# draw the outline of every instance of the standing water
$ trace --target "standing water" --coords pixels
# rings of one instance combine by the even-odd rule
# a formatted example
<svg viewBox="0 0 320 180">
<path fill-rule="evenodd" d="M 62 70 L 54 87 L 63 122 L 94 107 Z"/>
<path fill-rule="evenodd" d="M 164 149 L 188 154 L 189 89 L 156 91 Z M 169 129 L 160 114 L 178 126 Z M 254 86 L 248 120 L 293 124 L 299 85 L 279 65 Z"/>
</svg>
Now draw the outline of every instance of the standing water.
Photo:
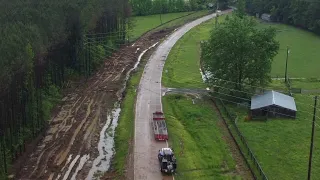
<svg viewBox="0 0 320 180">
<path fill-rule="evenodd" d="M 109 169 L 110 165 L 110 162 L 114 153 L 114 138 L 115 128 L 116 128 L 118 124 L 118 120 L 120 113 L 121 110 L 118 104 L 116 104 L 114 109 L 110 115 L 108 115 L 107 121 L 102 130 L 100 133 L 100 139 L 98 145 L 99 156 L 93 161 L 93 165 L 89 172 L 89 173 L 86 179 L 88 180 L 92 180 L 94 177 L 95 173 L 100 173 L 98 174 L 105 172 Z"/>
<path fill-rule="evenodd" d="M 99 156 L 95 159 L 94 158 L 93 164 L 86 178 L 86 180 L 91 180 L 97 178 L 105 172 L 109 170 L 111 162 L 111 160 L 115 152 L 114 147 L 114 138 L 115 130 L 118 124 L 118 121 L 121 110 L 120 105 L 121 100 L 122 96 L 119 96 L 119 100 L 118 101 L 115 105 L 113 110 L 109 115 L 108 114 L 107 121 L 104 126 L 100 133 L 100 137 L 98 145 Z M 144 54 L 149 50 L 154 47 L 158 44 L 158 42 L 156 43 L 145 50 L 140 54 L 138 59 L 133 68 L 129 70 L 126 76 L 124 85 L 120 92 L 122 94 L 126 88 L 126 84 L 130 76 L 131 72 L 137 68 Z M 87 161 L 87 157 L 82 160 Z M 81 167 L 83 166 L 82 164 Z"/>
</svg>

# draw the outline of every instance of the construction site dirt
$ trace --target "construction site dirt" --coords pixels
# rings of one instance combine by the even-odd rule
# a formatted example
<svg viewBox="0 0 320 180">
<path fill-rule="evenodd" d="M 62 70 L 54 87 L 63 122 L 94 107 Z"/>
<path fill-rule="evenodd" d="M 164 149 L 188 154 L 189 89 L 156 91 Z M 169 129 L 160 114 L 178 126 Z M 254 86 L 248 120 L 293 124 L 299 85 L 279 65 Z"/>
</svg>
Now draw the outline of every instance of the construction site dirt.
<svg viewBox="0 0 320 180">
<path fill-rule="evenodd" d="M 110 57 L 105 60 L 101 68 L 93 75 L 89 78 L 76 82 L 72 82 L 69 89 L 65 90 L 65 95 L 60 104 L 55 109 L 52 117 L 49 121 L 48 127 L 36 142 L 30 143 L 27 152 L 16 161 L 12 169 L 12 173 L 15 179 L 27 180 L 46 179 L 50 180 L 55 179 L 67 180 L 65 179 L 90 179 L 101 176 L 110 168 L 112 158 L 114 149 L 114 132 L 117 125 L 117 120 L 121 110 L 119 104 L 123 96 L 124 89 L 128 74 L 137 62 L 139 56 L 141 52 L 147 49 L 173 31 L 173 29 L 169 29 L 146 34 L 132 45 L 123 46 Z"/>
</svg>

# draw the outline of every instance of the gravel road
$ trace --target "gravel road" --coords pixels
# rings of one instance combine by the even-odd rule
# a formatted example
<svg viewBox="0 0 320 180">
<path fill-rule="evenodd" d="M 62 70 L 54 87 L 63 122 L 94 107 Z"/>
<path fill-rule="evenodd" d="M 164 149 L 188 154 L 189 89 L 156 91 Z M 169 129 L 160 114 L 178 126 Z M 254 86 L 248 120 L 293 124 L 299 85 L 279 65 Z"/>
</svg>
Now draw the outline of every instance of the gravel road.
<svg viewBox="0 0 320 180">
<path fill-rule="evenodd" d="M 167 147 L 167 142 L 158 142 L 154 140 L 151 117 L 153 112 L 158 111 L 162 111 L 161 96 L 161 77 L 164 64 L 171 49 L 180 38 L 192 28 L 212 18 L 216 17 L 216 14 L 212 14 L 196 20 L 185 25 L 177 30 L 158 46 L 157 50 L 153 53 L 145 67 L 143 75 L 141 79 L 137 97 L 136 105 L 135 126 L 134 153 L 134 179 L 139 180 L 147 180 L 174 179 L 170 176 L 163 176 L 160 171 L 160 167 L 157 158 L 158 150 L 163 147 Z M 225 11 L 224 14 L 231 11 Z"/>
</svg>

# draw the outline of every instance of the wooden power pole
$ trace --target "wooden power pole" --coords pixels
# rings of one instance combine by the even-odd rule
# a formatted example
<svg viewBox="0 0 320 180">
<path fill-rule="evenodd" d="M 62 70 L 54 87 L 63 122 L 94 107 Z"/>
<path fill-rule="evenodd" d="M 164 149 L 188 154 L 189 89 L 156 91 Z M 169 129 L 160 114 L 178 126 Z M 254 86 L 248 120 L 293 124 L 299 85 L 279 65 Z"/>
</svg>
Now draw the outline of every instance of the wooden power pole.
<svg viewBox="0 0 320 180">
<path fill-rule="evenodd" d="M 289 54 L 290 52 L 288 51 L 290 51 L 288 45 L 287 47 L 287 52 L 286 61 L 285 74 L 285 82 L 287 82 L 287 77 L 288 79 L 287 74 L 287 70 L 288 62 Z"/>
<path fill-rule="evenodd" d="M 315 98 L 314 111 L 312 125 L 312 132 L 311 139 L 310 152 L 309 159 L 308 174 L 308 180 L 310 180 L 311 176 L 312 159 L 313 147 L 314 135 L 315 125 L 316 115 L 317 99 L 318 97 L 316 96 Z"/>
</svg>

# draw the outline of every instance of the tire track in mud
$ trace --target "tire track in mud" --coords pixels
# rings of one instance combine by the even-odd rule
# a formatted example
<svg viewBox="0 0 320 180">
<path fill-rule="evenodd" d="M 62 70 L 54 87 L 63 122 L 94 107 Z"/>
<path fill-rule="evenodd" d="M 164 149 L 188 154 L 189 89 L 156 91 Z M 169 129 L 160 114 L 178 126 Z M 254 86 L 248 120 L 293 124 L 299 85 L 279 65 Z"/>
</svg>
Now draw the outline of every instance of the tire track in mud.
<svg viewBox="0 0 320 180">
<path fill-rule="evenodd" d="M 138 46 L 131 46 L 123 47 L 121 51 L 116 52 L 111 58 L 107 59 L 99 71 L 85 82 L 82 83 L 63 98 L 63 105 L 61 105 L 60 110 L 56 115 L 51 118 L 46 134 L 33 152 L 24 162 L 22 169 L 16 171 L 16 179 L 27 180 L 48 179 L 53 180 L 74 179 L 78 180 L 93 177 L 96 172 L 92 172 L 92 167 L 97 167 L 104 163 L 109 165 L 104 166 L 103 170 L 107 170 L 105 167 L 109 168 L 112 155 L 107 153 L 113 152 L 113 146 L 109 147 L 98 145 L 99 137 L 105 134 L 107 139 L 102 140 L 105 144 L 112 143 L 114 131 L 118 123 L 112 118 L 118 118 L 120 111 L 115 104 L 118 100 L 122 98 L 124 83 L 127 79 L 127 75 L 131 72 L 132 68 L 137 66 L 137 61 L 139 53 L 135 54 L 136 48 L 146 49 L 156 42 L 157 38 L 143 38 L 137 42 Z M 158 35 L 158 39 L 164 37 L 166 33 Z M 89 175 L 90 169 L 92 176 Z"/>
</svg>

